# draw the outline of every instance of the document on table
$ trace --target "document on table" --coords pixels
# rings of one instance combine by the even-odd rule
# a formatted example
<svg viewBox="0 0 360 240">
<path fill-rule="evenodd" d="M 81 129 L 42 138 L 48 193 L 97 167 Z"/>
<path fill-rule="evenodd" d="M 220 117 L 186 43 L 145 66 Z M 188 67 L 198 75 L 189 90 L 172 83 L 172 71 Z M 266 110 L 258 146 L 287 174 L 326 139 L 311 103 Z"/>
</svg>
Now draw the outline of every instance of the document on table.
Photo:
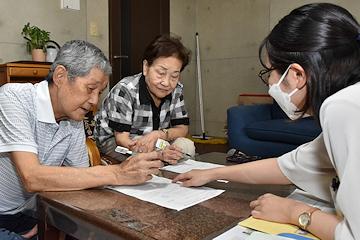
<svg viewBox="0 0 360 240">
<path fill-rule="evenodd" d="M 221 190 L 204 187 L 192 187 L 188 188 L 186 187 L 182 187 L 177 183 L 172 183 L 170 179 L 160 177 L 153 175 L 153 178 L 143 184 L 134 186 L 107 186 L 107 188 L 117 191 L 122 193 L 139 199 L 145 201 L 153 203 L 167 208 L 172 209 L 179 211 L 197 204 L 217 196 L 224 192 L 226 190 Z"/>
<path fill-rule="evenodd" d="M 177 173 L 184 173 L 189 171 L 193 169 L 200 169 L 202 170 L 215 168 L 220 167 L 224 167 L 224 165 L 217 164 L 205 162 L 196 161 L 191 159 L 189 159 L 185 161 L 181 161 L 176 164 L 163 167 L 162 170 L 165 170 Z"/>
</svg>

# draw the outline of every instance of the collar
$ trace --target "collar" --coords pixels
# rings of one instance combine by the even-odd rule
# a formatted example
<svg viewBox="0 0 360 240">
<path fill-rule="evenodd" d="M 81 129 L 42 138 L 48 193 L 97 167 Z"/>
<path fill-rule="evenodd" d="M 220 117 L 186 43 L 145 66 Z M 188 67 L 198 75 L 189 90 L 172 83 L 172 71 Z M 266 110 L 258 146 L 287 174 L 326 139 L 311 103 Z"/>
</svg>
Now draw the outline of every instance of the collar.
<svg viewBox="0 0 360 240">
<path fill-rule="evenodd" d="M 56 122 L 50 96 L 48 84 L 48 81 L 45 80 L 37 84 L 37 88 L 36 89 L 37 93 L 36 97 L 37 115 L 37 119 L 42 122 L 51 123 L 56 123 Z"/>
<path fill-rule="evenodd" d="M 139 81 L 139 94 L 140 104 L 143 104 L 151 102 L 153 100 L 147 87 L 147 85 L 145 81 L 145 76 L 142 74 Z M 171 101 L 172 97 L 172 93 L 170 93 L 162 99 L 162 102 L 166 100 L 167 99 Z"/>
</svg>

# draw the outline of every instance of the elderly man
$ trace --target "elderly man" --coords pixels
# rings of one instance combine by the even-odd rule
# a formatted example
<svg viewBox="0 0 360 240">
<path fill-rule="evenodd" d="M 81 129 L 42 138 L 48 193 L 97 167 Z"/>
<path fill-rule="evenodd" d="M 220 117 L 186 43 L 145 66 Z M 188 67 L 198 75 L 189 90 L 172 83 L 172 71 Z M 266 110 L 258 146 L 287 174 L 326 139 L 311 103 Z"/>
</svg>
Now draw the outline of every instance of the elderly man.
<svg viewBox="0 0 360 240">
<path fill-rule="evenodd" d="M 142 183 L 150 179 L 152 174 L 156 174 L 163 165 L 160 160 L 153 160 L 162 158 L 161 154 L 156 152 L 140 154 L 130 158 L 118 165 L 89 167 L 89 159 L 85 139 L 84 127 L 82 121 L 86 113 L 98 103 L 99 97 L 107 85 L 111 69 L 110 63 L 101 50 L 91 44 L 84 41 L 74 40 L 66 43 L 60 50 L 45 80 L 35 85 L 29 83 L 21 84 L 14 83 L 5 85 L 0 88 L 0 191 L 0 227 L 16 233 L 24 233 L 36 226 L 36 219 L 30 218 L 21 212 L 26 208 L 26 203 L 36 192 L 47 191 L 64 191 L 84 189 L 106 185 L 132 185 Z M 64 165 L 70 167 L 60 167 Z"/>
</svg>

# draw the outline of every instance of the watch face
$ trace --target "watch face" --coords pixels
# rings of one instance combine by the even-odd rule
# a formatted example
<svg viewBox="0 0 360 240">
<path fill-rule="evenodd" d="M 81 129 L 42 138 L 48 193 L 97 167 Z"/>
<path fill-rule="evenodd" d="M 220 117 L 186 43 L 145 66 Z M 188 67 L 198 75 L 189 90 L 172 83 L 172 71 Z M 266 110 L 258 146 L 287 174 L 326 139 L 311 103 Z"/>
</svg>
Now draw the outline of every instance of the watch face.
<svg viewBox="0 0 360 240">
<path fill-rule="evenodd" d="M 310 220 L 309 216 L 305 213 L 304 213 L 300 215 L 299 218 L 299 224 L 303 226 L 307 226 L 309 224 Z"/>
</svg>

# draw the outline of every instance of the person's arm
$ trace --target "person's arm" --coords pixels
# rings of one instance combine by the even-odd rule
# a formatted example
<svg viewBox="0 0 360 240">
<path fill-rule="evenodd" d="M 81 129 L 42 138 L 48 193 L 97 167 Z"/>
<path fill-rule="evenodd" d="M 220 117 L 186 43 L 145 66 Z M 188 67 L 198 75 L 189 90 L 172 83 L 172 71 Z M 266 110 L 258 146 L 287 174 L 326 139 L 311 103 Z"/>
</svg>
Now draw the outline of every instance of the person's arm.
<svg viewBox="0 0 360 240">
<path fill-rule="evenodd" d="M 128 148 L 133 151 L 134 151 L 134 149 L 129 147 L 129 144 L 133 142 L 130 138 L 130 132 L 119 132 L 114 130 L 114 134 L 115 140 L 117 145 L 120 146 Z"/>
<path fill-rule="evenodd" d="M 158 174 L 159 168 L 163 167 L 163 163 L 159 160 L 154 161 L 154 159 L 162 159 L 161 153 L 154 152 L 146 154 L 140 154 L 130 157 L 122 163 L 117 165 L 88 167 L 84 168 L 70 167 L 64 167 L 40 165 L 38 157 L 35 153 L 16 151 L 18 152 L 11 152 L 10 156 L 16 168 L 25 190 L 31 193 L 43 191 L 64 191 L 85 189 L 107 185 L 134 185 L 142 183 L 152 178 L 151 174 Z"/>
<path fill-rule="evenodd" d="M 188 132 L 188 126 L 186 125 L 176 125 L 172 127 L 168 129 L 167 128 L 168 134 L 168 140 L 169 142 L 174 140 L 180 137 L 186 137 L 186 136 Z M 162 130 L 162 135 L 161 139 L 167 140 L 166 139 L 166 135 Z"/>
<path fill-rule="evenodd" d="M 291 184 L 292 182 L 286 178 L 280 169 L 277 162 L 277 158 L 272 158 L 270 159 L 260 160 L 248 163 L 231 166 L 223 167 L 207 170 L 192 170 L 186 173 L 178 175 L 172 182 L 183 181 L 180 185 L 185 187 L 196 186 L 200 186 L 205 184 L 219 179 L 250 184 L 275 184 L 282 185 Z"/>
<path fill-rule="evenodd" d="M 154 150 L 156 142 L 159 139 L 170 141 L 177 139 L 179 137 L 185 137 L 188 131 L 188 126 L 184 125 L 177 125 L 173 127 L 168 129 L 167 128 L 168 134 L 168 140 L 164 131 L 160 130 L 155 130 L 137 139 L 129 144 L 130 149 L 132 149 L 132 151 L 140 152 L 149 152 Z"/>
<path fill-rule="evenodd" d="M 277 222 L 282 223 L 288 223 L 299 226 L 299 216 L 303 213 L 312 208 L 312 207 L 304 203 L 296 201 L 292 199 L 279 197 L 272 194 L 266 194 L 259 197 L 258 199 L 251 202 L 250 205 L 253 209 L 251 213 L 253 217 L 269 221 Z M 343 220 L 343 217 L 317 210 L 311 216 L 311 224 L 305 229 L 315 235 L 321 239 L 334 239 L 335 229 L 338 224 Z"/>
</svg>

